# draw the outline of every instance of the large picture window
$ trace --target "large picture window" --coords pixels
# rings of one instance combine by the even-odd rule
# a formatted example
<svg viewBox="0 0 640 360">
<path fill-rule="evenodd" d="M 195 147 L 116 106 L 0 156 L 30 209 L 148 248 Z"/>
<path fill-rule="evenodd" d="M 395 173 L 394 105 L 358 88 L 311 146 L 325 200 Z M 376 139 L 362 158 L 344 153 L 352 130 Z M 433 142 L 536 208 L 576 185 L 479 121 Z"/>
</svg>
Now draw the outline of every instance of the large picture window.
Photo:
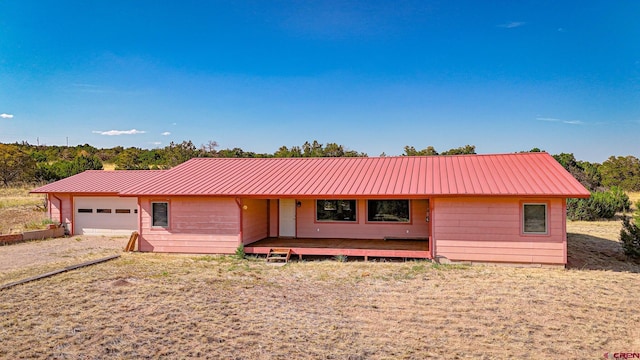
<svg viewBox="0 0 640 360">
<path fill-rule="evenodd" d="M 547 204 L 523 204 L 523 232 L 526 234 L 547 234 Z"/>
<path fill-rule="evenodd" d="M 367 219 L 371 222 L 410 222 L 410 213 L 409 200 L 368 200 L 367 205 L 368 212 Z"/>
<path fill-rule="evenodd" d="M 152 202 L 152 227 L 160 227 L 167 228 L 169 225 L 169 213 L 168 202 Z"/>
<path fill-rule="evenodd" d="M 316 200 L 316 221 L 336 221 L 355 222 L 357 213 L 356 208 L 356 200 Z"/>
</svg>

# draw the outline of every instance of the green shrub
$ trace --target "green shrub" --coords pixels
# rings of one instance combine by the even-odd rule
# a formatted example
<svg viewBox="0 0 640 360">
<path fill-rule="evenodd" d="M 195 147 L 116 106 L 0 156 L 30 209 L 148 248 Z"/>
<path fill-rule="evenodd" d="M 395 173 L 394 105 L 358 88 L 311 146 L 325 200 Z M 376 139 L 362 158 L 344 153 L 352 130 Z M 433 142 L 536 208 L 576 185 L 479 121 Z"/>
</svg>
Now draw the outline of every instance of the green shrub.
<svg viewBox="0 0 640 360">
<path fill-rule="evenodd" d="M 629 257 L 635 259 L 640 259 L 640 220 L 640 211 L 636 211 L 636 221 L 632 223 L 626 215 L 623 219 L 623 226 L 620 232 L 620 240 L 622 248 L 625 254 Z"/>
<path fill-rule="evenodd" d="M 616 186 L 612 186 L 607 193 L 611 201 L 615 207 L 617 212 L 626 212 L 630 210 L 631 206 L 631 202 L 628 196 L 622 188 Z"/>
<path fill-rule="evenodd" d="M 245 253 L 244 249 L 244 245 L 241 243 L 237 248 L 235 252 L 235 256 L 239 259 L 241 260 L 244 259 L 246 254 Z"/>
<path fill-rule="evenodd" d="M 567 204 L 567 217 L 571 220 L 581 220 L 592 221 L 598 219 L 610 219 L 614 217 L 617 212 L 629 211 L 631 203 L 626 193 L 618 187 L 612 187 L 611 189 L 603 192 L 592 192 L 590 198 L 586 199 L 568 199 Z"/>
</svg>

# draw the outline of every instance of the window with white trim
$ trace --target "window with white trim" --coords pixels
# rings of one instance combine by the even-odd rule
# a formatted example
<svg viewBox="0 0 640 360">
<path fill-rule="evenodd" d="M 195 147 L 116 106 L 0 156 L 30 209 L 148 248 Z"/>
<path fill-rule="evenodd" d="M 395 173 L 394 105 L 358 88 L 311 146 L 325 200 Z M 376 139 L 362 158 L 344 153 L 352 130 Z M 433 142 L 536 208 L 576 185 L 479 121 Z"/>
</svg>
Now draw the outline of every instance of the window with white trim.
<svg viewBox="0 0 640 360">
<path fill-rule="evenodd" d="M 548 230 L 547 203 L 528 203 L 523 205 L 523 234 L 546 234 Z"/>
<path fill-rule="evenodd" d="M 168 202 L 152 202 L 152 227 L 156 227 L 167 228 L 169 225 L 169 211 Z"/>
</svg>

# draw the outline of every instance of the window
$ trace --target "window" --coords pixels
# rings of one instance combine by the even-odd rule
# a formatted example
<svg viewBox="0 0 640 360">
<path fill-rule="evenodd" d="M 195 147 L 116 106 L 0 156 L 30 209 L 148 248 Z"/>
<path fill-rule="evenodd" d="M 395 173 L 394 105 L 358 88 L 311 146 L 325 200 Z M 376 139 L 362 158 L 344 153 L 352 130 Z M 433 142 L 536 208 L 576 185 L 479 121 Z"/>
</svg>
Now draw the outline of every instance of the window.
<svg viewBox="0 0 640 360">
<path fill-rule="evenodd" d="M 78 213 L 93 213 L 93 209 L 79 208 L 78 211 Z"/>
<path fill-rule="evenodd" d="M 356 222 L 356 200 L 316 200 L 316 209 L 317 207 L 316 218 L 317 221 L 339 221 Z"/>
<path fill-rule="evenodd" d="M 367 205 L 368 211 L 367 220 L 371 222 L 409 222 L 410 220 L 409 200 L 368 200 Z"/>
<path fill-rule="evenodd" d="M 115 212 L 117 214 L 130 214 L 131 212 L 131 210 L 129 209 L 116 209 Z"/>
<path fill-rule="evenodd" d="M 168 202 L 152 202 L 152 227 L 163 227 L 165 228 L 169 226 L 168 219 L 169 219 L 168 212 Z"/>
<path fill-rule="evenodd" d="M 547 204 L 523 204 L 523 232 L 526 234 L 547 234 Z"/>
<path fill-rule="evenodd" d="M 96 213 L 111 213 L 111 209 L 98 209 L 97 208 Z"/>
</svg>

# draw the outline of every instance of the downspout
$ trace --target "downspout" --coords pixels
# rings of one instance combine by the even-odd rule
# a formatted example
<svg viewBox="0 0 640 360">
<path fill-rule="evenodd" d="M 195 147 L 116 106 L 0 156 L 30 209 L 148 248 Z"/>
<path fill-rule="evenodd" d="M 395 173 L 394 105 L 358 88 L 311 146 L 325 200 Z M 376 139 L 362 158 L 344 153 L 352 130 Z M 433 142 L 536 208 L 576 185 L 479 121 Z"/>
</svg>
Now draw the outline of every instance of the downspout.
<svg viewBox="0 0 640 360">
<path fill-rule="evenodd" d="M 50 196 L 58 200 L 59 217 L 58 221 L 63 228 L 65 229 L 65 234 L 68 230 L 69 231 L 66 227 L 66 224 L 63 224 L 63 217 L 62 200 L 52 193 L 50 193 Z M 49 206 L 50 217 L 51 219 L 51 206 Z"/>
<path fill-rule="evenodd" d="M 563 243 L 564 243 L 563 250 L 564 266 L 566 269 L 568 262 L 568 242 L 566 225 L 567 207 L 567 199 L 563 197 L 562 202 L 562 229 Z"/>
<path fill-rule="evenodd" d="M 243 245 L 244 244 L 243 233 L 243 209 L 242 204 L 240 198 L 236 197 L 235 200 L 239 210 L 239 242 L 238 246 L 242 244 Z"/>
<path fill-rule="evenodd" d="M 62 203 L 61 199 L 56 196 L 52 193 L 51 192 L 50 196 L 58 200 L 59 215 L 59 219 L 58 219 L 61 224 L 62 224 Z M 50 219 L 51 217 L 51 207 L 50 210 Z"/>
<path fill-rule="evenodd" d="M 433 203 L 432 199 L 429 199 L 429 244 L 430 254 L 432 261 L 435 260 L 435 243 L 433 235 L 433 222 L 434 214 Z"/>
<path fill-rule="evenodd" d="M 136 250 L 140 251 L 140 245 L 142 238 L 142 209 L 140 197 L 137 197 L 138 225 L 138 242 L 137 240 L 138 249 Z"/>
<path fill-rule="evenodd" d="M 51 219 L 53 222 L 52 215 L 52 210 L 51 206 L 52 204 L 51 197 L 49 193 L 47 193 L 47 203 L 49 219 Z"/>
</svg>

